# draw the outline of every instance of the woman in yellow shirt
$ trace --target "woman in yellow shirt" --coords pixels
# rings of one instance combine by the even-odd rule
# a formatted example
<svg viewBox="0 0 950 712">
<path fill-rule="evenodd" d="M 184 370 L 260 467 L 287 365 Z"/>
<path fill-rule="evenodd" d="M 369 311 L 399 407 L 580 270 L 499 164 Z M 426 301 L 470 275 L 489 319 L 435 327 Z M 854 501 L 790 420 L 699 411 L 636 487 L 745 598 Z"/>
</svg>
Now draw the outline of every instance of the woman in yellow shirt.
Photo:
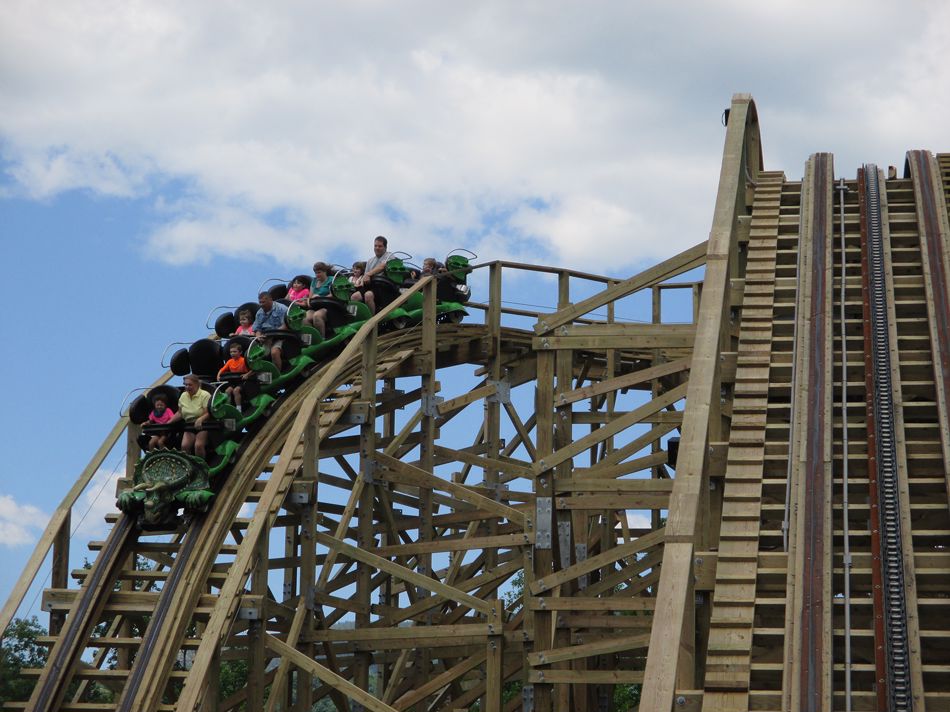
<svg viewBox="0 0 950 712">
<path fill-rule="evenodd" d="M 189 453 L 193 451 L 199 457 L 205 458 L 208 439 L 208 432 L 202 429 L 203 424 L 210 418 L 208 407 L 210 400 L 210 394 L 201 388 L 200 380 L 195 374 L 188 374 L 183 379 L 185 390 L 179 398 L 179 410 L 171 422 L 183 420 L 186 426 L 182 439 L 182 450 Z"/>
</svg>

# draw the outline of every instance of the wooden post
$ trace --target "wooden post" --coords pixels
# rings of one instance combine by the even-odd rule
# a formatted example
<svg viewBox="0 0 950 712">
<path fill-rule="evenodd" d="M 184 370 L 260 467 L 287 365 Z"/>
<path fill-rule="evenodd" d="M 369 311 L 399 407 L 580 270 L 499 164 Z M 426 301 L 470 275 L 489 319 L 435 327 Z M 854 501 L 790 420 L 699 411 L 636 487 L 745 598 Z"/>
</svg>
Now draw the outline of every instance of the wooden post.
<svg viewBox="0 0 950 712">
<path fill-rule="evenodd" d="M 555 506 L 555 528 L 552 532 L 552 548 L 555 553 L 553 564 L 555 570 L 565 569 L 571 566 L 575 558 L 574 546 L 575 542 L 571 512 Z M 554 416 L 554 450 L 560 450 L 573 442 L 572 404 L 556 406 Z M 565 349 L 557 352 L 555 367 L 556 371 L 555 398 L 572 389 L 575 350 Z M 570 275 L 562 270 L 558 276 L 558 310 L 570 307 Z M 556 709 L 560 712 L 566 712 L 573 708 L 571 700 L 571 686 L 559 683 L 556 687 Z M 554 625 L 553 636 L 553 647 L 560 648 L 570 645 L 570 630 L 566 627 Z M 573 458 L 568 458 L 556 466 L 553 471 L 554 481 L 570 478 L 573 468 Z M 560 595 L 572 595 L 576 588 L 576 580 L 562 584 Z M 571 663 L 555 663 L 557 669 L 570 669 Z"/>
<path fill-rule="evenodd" d="M 358 516 L 358 543 L 360 548 L 371 552 L 375 545 L 373 526 L 374 494 L 372 485 L 376 480 L 376 382 L 378 331 L 375 327 L 366 340 L 362 354 L 361 385 L 361 399 L 366 409 L 365 419 L 360 428 L 360 476 L 365 482 L 359 499 Z M 360 607 L 355 616 L 357 629 L 368 628 L 371 622 L 370 613 L 373 567 L 364 562 L 358 562 L 356 600 Z M 372 654 L 364 649 L 354 653 L 354 666 L 353 681 L 356 686 L 365 691 L 369 691 L 369 671 L 372 661 Z"/>
<path fill-rule="evenodd" d="M 70 543 L 71 512 L 67 511 L 53 541 L 52 558 L 51 584 L 53 588 L 65 588 L 68 584 Z M 65 617 L 64 613 L 51 612 L 49 618 L 49 631 L 51 635 L 57 635 L 61 630 Z"/>
<path fill-rule="evenodd" d="M 536 517 L 535 526 L 537 533 L 533 551 L 532 575 L 525 574 L 525 597 L 527 602 L 532 582 L 553 572 L 553 541 L 556 535 L 556 523 L 553 504 L 554 486 L 552 470 L 543 470 L 535 479 L 534 490 L 536 505 Z M 554 425 L 554 395 L 555 351 L 542 351 L 537 353 L 536 448 L 539 463 L 554 451 L 553 429 Z M 554 623 L 551 611 L 539 606 L 533 612 L 533 652 L 539 652 L 552 648 Z M 553 708 L 552 684 L 540 681 L 532 685 L 535 712 L 551 712 Z M 548 590 L 539 595 L 545 597 L 551 595 Z M 526 665 L 525 674 L 529 672 Z"/>
<path fill-rule="evenodd" d="M 256 616 L 248 621 L 247 650 L 248 671 L 247 700 L 248 709 L 263 709 L 265 688 L 264 679 L 266 663 L 264 639 L 266 632 L 264 624 L 264 602 L 267 597 L 268 554 L 269 528 L 260 538 L 257 545 L 258 550 L 255 565 L 252 572 L 250 592 L 256 602 Z"/>
<path fill-rule="evenodd" d="M 484 708 L 486 712 L 502 712 L 502 697 L 504 677 L 503 673 L 504 619 L 504 606 L 502 601 L 495 600 L 490 614 L 488 618 L 489 633 L 487 641 L 486 662 L 486 685 L 485 704 Z"/>
<path fill-rule="evenodd" d="M 489 383 L 498 385 L 500 390 L 493 395 L 485 398 L 483 405 L 483 425 L 482 438 L 487 447 L 486 457 L 498 460 L 501 454 L 501 402 L 511 403 L 502 385 L 503 371 L 501 348 L 501 333 L 502 267 L 496 263 L 489 267 L 489 307 L 486 313 L 486 324 L 488 331 L 487 349 L 489 358 Z M 490 637 L 487 664 L 486 694 L 479 708 L 495 709 L 491 676 L 493 672 L 490 667 L 497 662 L 497 674 L 501 675 L 501 639 L 493 642 Z M 501 501 L 499 471 L 491 467 L 484 467 L 484 482 L 494 500 Z M 489 548 L 485 550 L 485 571 L 495 570 L 498 563 L 497 549 Z M 488 519 L 487 536 L 498 535 L 498 519 Z M 498 705 L 501 699 L 501 680 L 499 680 Z M 498 648 L 497 657 L 493 657 L 493 646 Z M 490 595 L 497 598 L 497 590 Z M 497 619 L 503 622 L 503 616 Z"/>
<path fill-rule="evenodd" d="M 298 642 L 296 647 L 303 653 L 313 658 L 315 646 L 310 642 L 315 626 L 315 610 L 318 605 L 314 600 L 316 577 L 316 541 L 315 536 L 317 528 L 319 479 L 319 402 L 304 433 L 303 439 L 304 448 L 302 470 L 300 481 L 307 486 L 307 501 L 300 508 L 300 600 L 298 605 L 307 609 L 304 627 L 306 642 Z M 295 712 L 310 712 L 313 705 L 313 676 L 310 670 L 297 668 L 296 673 L 296 684 Z"/>
</svg>

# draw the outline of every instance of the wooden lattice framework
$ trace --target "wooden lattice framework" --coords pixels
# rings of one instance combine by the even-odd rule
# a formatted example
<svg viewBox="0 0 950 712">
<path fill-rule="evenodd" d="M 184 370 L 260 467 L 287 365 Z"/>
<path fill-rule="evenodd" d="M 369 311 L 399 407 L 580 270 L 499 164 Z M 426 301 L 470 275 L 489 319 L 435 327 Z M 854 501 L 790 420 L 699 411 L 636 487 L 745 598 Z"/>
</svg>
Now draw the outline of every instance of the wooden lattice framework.
<svg viewBox="0 0 950 712">
<path fill-rule="evenodd" d="M 867 493 L 872 467 L 864 407 L 875 399 L 864 359 L 861 294 L 864 206 L 854 180 L 835 189 L 830 155 L 812 156 L 800 183 L 763 170 L 757 118 L 751 98 L 737 94 L 731 106 L 710 239 L 628 280 L 501 262 L 480 265 L 488 297 L 472 323 L 436 326 L 434 284 L 420 281 L 426 312 L 418 329 L 379 334 L 383 313 L 364 326 L 340 356 L 318 368 L 283 402 L 243 451 L 207 518 L 166 536 L 140 536 L 119 517 L 91 570 L 74 572 L 79 587 L 69 588 L 69 509 L 123 434 L 133 457 L 136 432 L 121 418 L 56 512 L 0 618 L 8 623 L 45 560 L 52 558 L 52 585 L 43 596 L 50 618 L 51 664 L 39 671 L 34 697 L 10 708 L 51 709 L 307 710 L 324 698 L 340 709 L 612 710 L 618 686 L 641 686 L 640 710 L 846 709 L 846 690 L 855 709 L 887 709 L 874 600 L 875 540 Z M 916 709 L 950 709 L 950 646 L 940 579 L 950 570 L 950 522 L 945 335 L 939 332 L 948 272 L 950 157 L 911 152 L 906 177 L 886 181 L 885 228 L 899 450 L 910 684 Z M 526 271 L 557 298 L 552 314 L 502 306 L 505 281 Z M 690 323 L 662 323 L 662 294 L 686 289 L 693 305 Z M 238 660 L 247 664 L 247 683 L 224 700 L 217 693 L 220 670 Z M 645 295 L 653 312 L 648 324 L 617 319 L 622 304 Z M 92 681 L 115 691 L 113 704 L 83 701 Z M 851 479 L 842 481 L 843 432 L 850 436 Z M 831 240 L 839 212 L 843 250 Z M 850 571 L 849 597 L 842 606 L 842 580 Z M 843 360 L 853 375 L 834 380 Z"/>
<path fill-rule="evenodd" d="M 675 431 L 698 428 L 704 441 L 720 432 L 718 343 L 731 338 L 725 325 L 730 251 L 735 256 L 734 227 L 717 230 L 719 249 L 702 244 L 624 282 L 566 270 L 494 262 L 480 267 L 489 273 L 484 324 L 436 325 L 433 283 L 419 282 L 427 307 L 422 325 L 410 332 L 377 333 L 382 314 L 368 324 L 337 359 L 313 373 L 280 407 L 244 452 L 202 526 L 157 538 L 114 527 L 115 546 L 105 542 L 92 570 L 74 572 L 81 588 L 68 588 L 69 513 L 71 505 L 124 432 L 134 457 L 136 430 L 121 419 L 56 513 L 3 614 L 8 621 L 51 547 L 54 585 L 43 596 L 51 617 L 50 645 L 69 665 L 35 671 L 40 681 L 28 708 L 66 708 L 78 704 L 92 679 L 114 690 L 120 709 L 230 709 L 243 702 L 251 709 L 305 709 L 328 692 L 338 707 L 351 700 L 371 709 L 501 707 L 505 683 L 523 681 L 527 705 L 597 708 L 616 684 L 642 683 L 660 570 L 691 579 L 693 544 L 683 562 L 668 553 L 704 528 L 694 515 L 662 525 L 661 514 L 678 498 L 698 511 L 705 446 L 682 446 L 678 472 L 696 471 L 673 479 L 664 440 Z M 556 288 L 557 313 L 543 314 L 501 307 L 505 274 L 526 269 Z M 246 687 L 228 700 L 215 699 L 217 669 L 233 658 L 244 658 L 250 668 Z M 661 295 L 665 289 L 687 290 L 694 303 L 692 324 L 661 324 Z M 615 321 L 614 304 L 645 289 L 653 302 L 653 324 Z M 474 363 L 479 383 L 461 392 L 437 378 L 443 368 Z M 458 415 L 473 412 L 466 445 L 439 436 Z M 602 285 L 594 296 L 572 304 L 571 281 Z M 671 280 L 708 262 L 705 284 Z M 523 591 L 507 605 L 498 597 L 521 572 Z M 670 610 L 683 621 L 691 581 Z M 745 151 L 746 130 L 730 132 L 731 151 Z M 711 346 L 704 355 L 693 354 L 697 325 Z M 537 321 L 533 331 L 505 326 L 512 317 Z M 162 608 L 160 590 L 173 586 L 174 598 Z M 70 704 L 65 690 L 73 679 L 81 683 Z M 101 666 L 110 651 L 118 653 L 114 670 Z M 685 399 L 703 401 L 706 407 L 683 410 Z M 146 646 L 141 640 L 148 620 L 154 628 Z M 84 650 L 96 651 L 91 665 L 80 659 Z M 150 563 L 145 572 L 133 567 L 136 557 Z M 89 640 L 94 623 L 108 628 Z M 643 513 L 633 527 L 628 512 Z M 519 693 L 505 707 L 523 704 Z"/>
</svg>

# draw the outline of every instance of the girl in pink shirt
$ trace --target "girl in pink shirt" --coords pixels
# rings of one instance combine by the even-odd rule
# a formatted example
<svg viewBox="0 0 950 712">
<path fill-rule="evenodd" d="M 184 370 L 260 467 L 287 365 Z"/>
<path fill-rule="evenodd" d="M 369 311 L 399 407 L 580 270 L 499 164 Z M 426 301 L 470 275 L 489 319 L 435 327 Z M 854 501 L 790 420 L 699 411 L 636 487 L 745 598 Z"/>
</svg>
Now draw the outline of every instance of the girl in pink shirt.
<svg viewBox="0 0 950 712">
<path fill-rule="evenodd" d="M 253 336 L 252 325 L 253 321 L 250 310 L 240 310 L 238 315 L 239 319 L 239 325 L 235 332 L 235 335 L 244 335 Z"/>
<path fill-rule="evenodd" d="M 157 395 L 153 398 L 153 409 L 149 416 L 148 421 L 153 424 L 165 425 L 171 421 L 174 415 L 173 411 L 167 407 L 167 402 L 163 396 Z M 148 450 L 152 450 L 158 447 L 165 447 L 167 437 L 167 433 L 152 435 L 149 441 Z"/>
<path fill-rule="evenodd" d="M 309 300 L 310 291 L 302 279 L 298 278 L 295 278 L 292 283 L 290 288 L 287 293 L 287 299 L 291 302 L 302 302 L 306 307 L 306 304 Z"/>
</svg>

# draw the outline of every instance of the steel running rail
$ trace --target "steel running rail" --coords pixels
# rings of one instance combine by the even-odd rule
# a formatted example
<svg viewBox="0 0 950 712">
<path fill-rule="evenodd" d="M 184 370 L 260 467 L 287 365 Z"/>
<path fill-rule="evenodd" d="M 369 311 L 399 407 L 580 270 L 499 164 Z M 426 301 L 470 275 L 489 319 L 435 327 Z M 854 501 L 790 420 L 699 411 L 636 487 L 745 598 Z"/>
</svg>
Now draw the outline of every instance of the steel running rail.
<svg viewBox="0 0 950 712">
<path fill-rule="evenodd" d="M 888 669 L 889 709 L 898 712 L 909 711 L 913 709 L 910 671 L 910 662 L 903 567 L 899 488 L 896 455 L 895 416 L 892 389 L 889 326 L 887 309 L 882 222 L 880 202 L 879 172 L 875 165 L 869 164 L 864 169 L 867 212 L 869 284 L 874 392 L 874 416 L 877 433 L 877 456 L 882 550 L 881 555 L 884 583 L 885 623 Z"/>
</svg>

